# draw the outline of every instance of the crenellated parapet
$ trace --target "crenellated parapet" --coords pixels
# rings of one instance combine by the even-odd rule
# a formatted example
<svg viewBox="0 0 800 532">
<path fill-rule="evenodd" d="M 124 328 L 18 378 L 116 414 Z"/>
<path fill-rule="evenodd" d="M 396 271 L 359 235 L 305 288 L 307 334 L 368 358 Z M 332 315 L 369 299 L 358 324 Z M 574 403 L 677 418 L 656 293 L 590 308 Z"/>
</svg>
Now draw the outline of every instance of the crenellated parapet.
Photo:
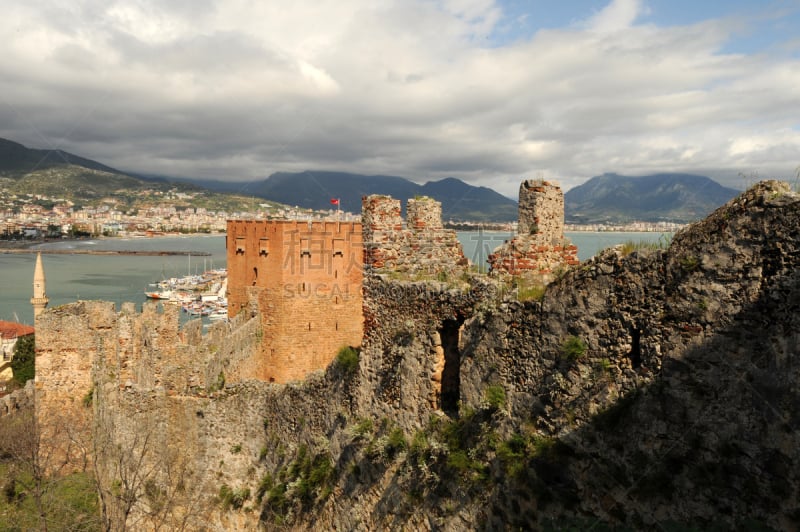
<svg viewBox="0 0 800 532">
<path fill-rule="evenodd" d="M 456 236 L 455 231 L 444 229 L 441 218 L 441 203 L 431 198 L 423 197 L 409 199 L 407 203 L 407 220 L 404 225 L 401 216 L 400 201 L 384 195 L 370 195 L 362 198 L 362 220 L 364 231 L 365 265 L 376 272 L 390 272 L 436 274 L 443 272 L 451 273 L 461 271 L 468 267 L 468 261 Z"/>
</svg>

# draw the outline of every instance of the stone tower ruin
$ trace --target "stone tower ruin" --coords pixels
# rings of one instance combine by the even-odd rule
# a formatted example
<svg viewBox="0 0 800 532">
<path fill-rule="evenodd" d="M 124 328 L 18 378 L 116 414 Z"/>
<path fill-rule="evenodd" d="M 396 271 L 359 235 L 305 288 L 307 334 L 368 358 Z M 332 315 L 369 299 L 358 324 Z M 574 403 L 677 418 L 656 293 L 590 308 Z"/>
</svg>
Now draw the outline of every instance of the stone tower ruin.
<svg viewBox="0 0 800 532">
<path fill-rule="evenodd" d="M 580 263 L 577 257 L 577 247 L 568 242 L 564 235 L 564 199 L 562 190 L 558 185 L 542 180 L 525 180 L 520 184 L 518 231 L 516 237 L 497 248 L 489 257 L 490 269 L 491 273 L 530 276 L 544 283 L 550 282 L 555 271 Z"/>
</svg>

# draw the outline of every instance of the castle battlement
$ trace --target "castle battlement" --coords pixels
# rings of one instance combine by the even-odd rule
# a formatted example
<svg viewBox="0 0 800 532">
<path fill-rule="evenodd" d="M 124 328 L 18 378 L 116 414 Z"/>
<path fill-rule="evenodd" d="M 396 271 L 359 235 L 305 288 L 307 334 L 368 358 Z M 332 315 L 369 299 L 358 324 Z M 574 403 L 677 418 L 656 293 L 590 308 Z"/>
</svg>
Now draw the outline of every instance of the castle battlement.
<svg viewBox="0 0 800 532">
<path fill-rule="evenodd" d="M 364 231 L 365 265 L 375 271 L 394 271 L 406 273 L 417 273 L 436 274 L 442 272 L 458 272 L 468 267 L 468 261 L 465 257 L 460 243 L 457 238 L 455 231 L 444 229 L 441 218 L 441 203 L 429 197 L 421 197 L 407 200 L 407 221 L 404 225 L 401 215 L 400 201 L 385 195 L 370 195 L 362 198 L 362 220 Z"/>
</svg>

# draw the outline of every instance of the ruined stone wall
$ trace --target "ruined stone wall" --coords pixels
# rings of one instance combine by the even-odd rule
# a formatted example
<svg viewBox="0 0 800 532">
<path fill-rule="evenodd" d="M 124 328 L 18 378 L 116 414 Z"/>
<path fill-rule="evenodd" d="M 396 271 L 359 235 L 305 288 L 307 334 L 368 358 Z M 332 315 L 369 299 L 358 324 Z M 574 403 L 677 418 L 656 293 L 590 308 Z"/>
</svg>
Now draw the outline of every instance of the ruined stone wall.
<svg viewBox="0 0 800 532">
<path fill-rule="evenodd" d="M 378 412 L 389 415 L 405 428 L 411 430 L 425 421 L 432 412 L 439 410 L 453 410 L 458 400 L 458 374 L 460 363 L 458 352 L 458 335 L 464 321 L 474 313 L 476 307 L 487 304 L 497 297 L 498 289 L 493 283 L 477 278 L 469 285 L 455 286 L 437 282 L 389 282 L 378 276 L 370 276 L 365 283 L 365 338 L 362 350 L 361 370 L 366 388 L 362 388 L 359 402 L 365 412 Z M 416 375 L 415 379 L 407 379 L 408 375 Z"/>
<path fill-rule="evenodd" d="M 560 245 L 563 239 L 564 217 L 564 201 L 563 194 L 559 186 L 543 180 L 525 180 L 520 185 L 518 201 L 518 234 L 523 235 L 538 235 L 538 243 L 545 245 Z"/>
<path fill-rule="evenodd" d="M 516 236 L 499 247 L 488 257 L 491 273 L 529 276 L 545 284 L 553 279 L 556 272 L 578 264 L 577 247 L 569 243 L 564 236 L 564 203 L 563 194 L 559 186 L 542 180 L 525 180 L 520 186 L 518 232 Z"/>
<path fill-rule="evenodd" d="M 227 234 L 229 312 L 233 317 L 253 299 L 258 301 L 263 334 L 262 361 L 255 365 L 256 377 L 266 381 L 285 382 L 304 378 L 308 373 L 327 367 L 342 347 L 360 345 L 363 332 L 362 303 L 361 291 L 363 262 L 361 224 L 339 222 L 229 221 Z"/>
<path fill-rule="evenodd" d="M 412 231 L 418 232 L 424 230 L 440 230 L 443 228 L 442 221 L 442 212 L 441 203 L 430 198 L 426 197 L 410 198 L 407 203 L 407 212 L 408 228 Z"/>
<path fill-rule="evenodd" d="M 227 324 L 216 324 L 206 336 L 200 335 L 200 320 L 192 321 L 183 329 L 179 329 L 178 308 L 170 305 L 160 312 L 156 302 L 146 302 L 141 313 L 136 313 L 133 303 L 125 303 L 118 313 L 111 302 L 82 301 L 47 310 L 37 317 L 35 400 L 36 415 L 43 437 L 42 456 L 47 456 L 49 462 L 67 462 L 73 470 L 85 468 L 92 453 L 94 416 L 92 405 L 99 385 L 121 389 L 146 389 L 168 394 L 189 393 L 204 393 L 218 385 L 219 376 L 234 364 L 247 369 L 247 362 L 255 357 L 260 338 L 254 321 L 235 320 L 230 326 L 237 328 L 230 332 Z M 227 376 L 228 382 L 250 377 L 237 368 Z"/>
<path fill-rule="evenodd" d="M 370 195 L 362 199 L 362 218 L 364 230 L 365 262 L 367 266 L 376 271 L 421 274 L 457 273 L 468 268 L 468 262 L 454 231 L 443 229 L 441 217 L 441 203 L 427 197 L 409 199 L 407 205 L 407 223 L 404 228 L 400 214 L 400 202 L 388 196 Z"/>
<path fill-rule="evenodd" d="M 29 380 L 24 387 L 7 394 L 0 398 L 0 418 L 34 406 L 34 380 Z"/>
</svg>

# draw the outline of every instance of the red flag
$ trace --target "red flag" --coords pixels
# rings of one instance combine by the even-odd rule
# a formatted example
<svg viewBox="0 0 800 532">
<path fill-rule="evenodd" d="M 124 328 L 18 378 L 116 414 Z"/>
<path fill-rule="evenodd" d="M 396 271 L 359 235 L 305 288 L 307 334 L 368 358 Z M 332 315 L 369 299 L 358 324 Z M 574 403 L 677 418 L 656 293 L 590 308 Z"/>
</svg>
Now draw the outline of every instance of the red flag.
<svg viewBox="0 0 800 532">
<path fill-rule="evenodd" d="M 340 202 L 338 198 L 332 198 L 330 201 L 330 202 L 332 205 L 336 205 L 338 206 Z"/>
</svg>

